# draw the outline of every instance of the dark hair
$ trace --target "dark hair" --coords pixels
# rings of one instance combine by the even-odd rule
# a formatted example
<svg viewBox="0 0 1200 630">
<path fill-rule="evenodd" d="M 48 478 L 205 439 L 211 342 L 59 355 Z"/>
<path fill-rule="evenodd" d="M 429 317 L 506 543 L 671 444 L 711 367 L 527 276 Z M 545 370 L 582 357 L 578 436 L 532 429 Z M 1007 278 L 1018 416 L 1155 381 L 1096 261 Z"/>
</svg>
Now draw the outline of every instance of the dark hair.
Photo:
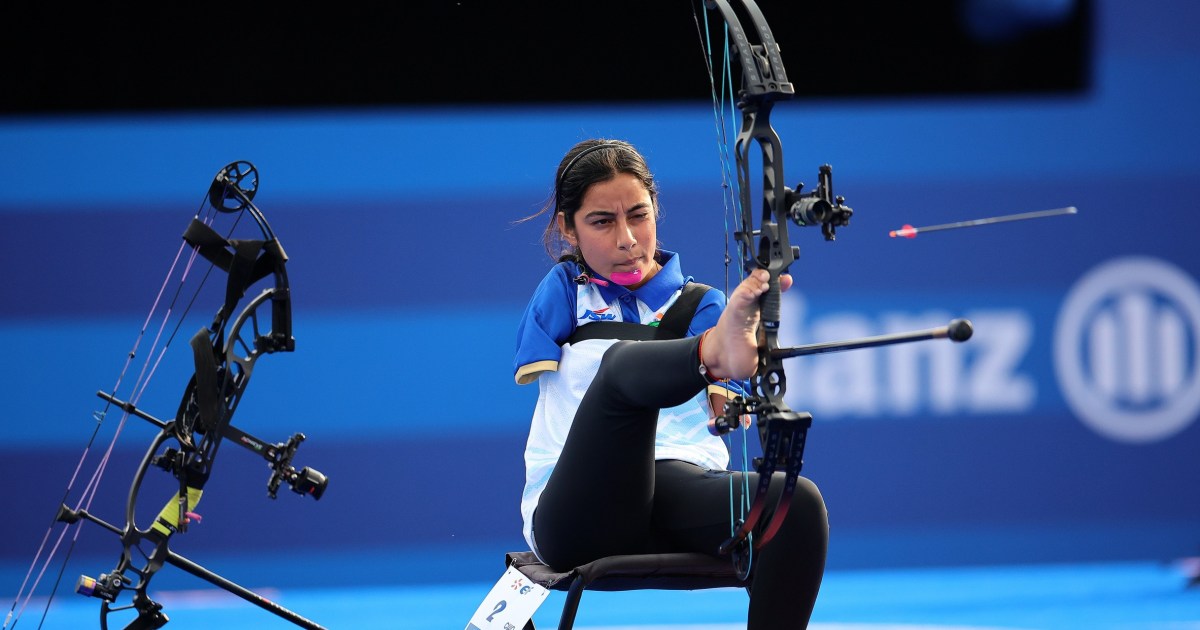
<svg viewBox="0 0 1200 630">
<path fill-rule="evenodd" d="M 549 214 L 549 220 L 543 232 L 543 244 L 550 257 L 557 260 L 581 259 L 578 249 L 569 245 L 558 227 L 557 214 L 562 211 L 567 226 L 574 228 L 574 215 L 579 209 L 585 195 L 592 185 L 610 180 L 618 174 L 625 173 L 635 176 L 645 187 L 649 193 L 657 220 L 659 214 L 656 183 L 643 156 L 630 144 L 621 140 L 589 139 L 575 144 L 563 157 L 556 172 L 555 185 L 552 199 L 538 212 L 520 221 L 526 221 L 545 213 Z"/>
</svg>

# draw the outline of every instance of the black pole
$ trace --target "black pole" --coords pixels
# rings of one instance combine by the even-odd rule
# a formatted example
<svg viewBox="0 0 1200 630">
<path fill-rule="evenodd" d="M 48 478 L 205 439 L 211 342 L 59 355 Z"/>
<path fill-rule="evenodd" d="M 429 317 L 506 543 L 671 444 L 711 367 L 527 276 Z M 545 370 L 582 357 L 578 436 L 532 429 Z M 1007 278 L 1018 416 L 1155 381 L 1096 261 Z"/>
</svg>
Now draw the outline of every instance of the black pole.
<svg viewBox="0 0 1200 630">
<path fill-rule="evenodd" d="M 172 551 L 167 550 L 166 562 L 212 584 L 301 627 L 311 630 L 327 630 L 323 627 L 291 611 L 219 575 Z M 123 530 L 83 510 L 73 510 L 62 504 L 56 520 L 70 524 L 82 518 L 97 524 L 110 531 L 123 536 Z"/>
<path fill-rule="evenodd" d="M 926 330 L 877 336 L 845 341 L 829 342 L 776 349 L 771 351 L 772 356 L 779 358 L 789 358 L 807 355 L 828 353 L 933 339 L 946 338 L 956 342 L 961 342 L 970 338 L 973 332 L 971 323 L 964 319 L 954 319 L 947 326 Z"/>
<path fill-rule="evenodd" d="M 169 550 L 166 562 L 210 583 L 299 626 L 311 630 L 327 630 L 322 626 L 309 620 L 290 610 L 285 608 L 266 598 L 210 571 L 190 560 Z"/>
<path fill-rule="evenodd" d="M 109 394 L 103 391 L 98 391 L 97 396 L 117 406 L 124 411 L 131 414 L 148 421 L 161 429 L 166 427 L 167 423 L 145 412 L 138 408 L 130 402 L 120 400 Z"/>
</svg>

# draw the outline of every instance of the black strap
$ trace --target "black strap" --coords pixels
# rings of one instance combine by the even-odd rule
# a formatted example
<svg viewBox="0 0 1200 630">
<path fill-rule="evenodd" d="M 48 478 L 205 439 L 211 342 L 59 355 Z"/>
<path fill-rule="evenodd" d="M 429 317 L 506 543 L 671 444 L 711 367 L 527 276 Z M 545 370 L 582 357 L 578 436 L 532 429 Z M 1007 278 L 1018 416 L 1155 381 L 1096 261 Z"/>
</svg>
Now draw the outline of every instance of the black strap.
<svg viewBox="0 0 1200 630">
<path fill-rule="evenodd" d="M 610 339 L 643 341 L 655 339 L 658 330 L 654 327 L 632 322 L 597 321 L 578 327 L 564 343 L 574 344 L 585 340 L 596 339 Z"/>
<path fill-rule="evenodd" d="M 688 329 L 702 298 L 712 287 L 701 283 L 691 282 L 685 285 L 680 296 L 664 315 L 658 326 L 658 339 L 686 338 Z"/>
<path fill-rule="evenodd" d="M 572 335 L 564 342 L 573 344 L 590 339 L 648 340 L 659 339 L 676 339 L 686 337 L 689 325 L 703 296 L 711 287 L 702 283 L 690 282 L 683 287 L 681 295 L 667 310 L 657 327 L 631 322 L 615 322 L 609 321 L 593 322 L 576 328 Z"/>
</svg>

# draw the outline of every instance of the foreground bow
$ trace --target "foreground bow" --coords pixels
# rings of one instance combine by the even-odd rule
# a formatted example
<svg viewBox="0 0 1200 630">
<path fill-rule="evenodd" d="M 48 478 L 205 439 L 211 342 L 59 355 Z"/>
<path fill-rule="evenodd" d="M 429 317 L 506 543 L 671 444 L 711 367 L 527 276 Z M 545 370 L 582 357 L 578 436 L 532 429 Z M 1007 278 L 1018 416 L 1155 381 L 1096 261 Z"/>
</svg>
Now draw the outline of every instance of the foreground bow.
<svg viewBox="0 0 1200 630">
<path fill-rule="evenodd" d="M 942 329 L 799 348 L 779 348 L 778 333 L 781 317 L 781 289 L 779 279 L 799 257 L 799 248 L 789 243 L 788 222 L 801 226 L 820 226 L 825 240 L 835 241 L 837 228 L 847 226 L 853 213 L 833 191 L 831 166 L 821 165 L 815 190 L 805 193 L 785 185 L 782 142 L 769 121 L 774 102 L 794 97 L 795 87 L 787 79 L 779 48 L 765 18 L 753 0 L 705 0 L 706 9 L 719 11 L 742 77 L 735 104 L 741 112 L 741 127 L 735 142 L 737 230 L 734 236 L 743 273 L 762 267 L 770 273 L 769 290 L 762 298 L 758 370 L 750 381 L 750 394 L 732 400 L 710 427 L 714 433 L 725 434 L 742 426 L 740 418 L 749 414 L 755 418 L 763 455 L 754 462 L 760 478 L 753 499 L 733 525 L 731 537 L 718 548 L 721 554 L 730 554 L 741 578 L 750 574 L 752 552 L 769 541 L 783 523 L 802 466 L 805 441 L 813 419 L 810 413 L 793 411 L 785 402 L 786 378 L 783 360 L 794 356 L 938 338 L 962 341 L 971 336 L 970 323 L 960 319 Z M 762 212 L 756 224 L 752 206 L 751 149 L 754 143 L 760 148 Z M 784 471 L 784 486 L 773 506 L 767 499 L 775 472 Z M 732 81 L 721 80 L 721 90 L 713 80 L 714 107 L 721 111 L 725 86 L 732 90 Z M 742 18 L 749 20 L 753 30 L 742 29 Z M 718 125 L 723 131 L 723 114 L 718 110 Z"/>
</svg>

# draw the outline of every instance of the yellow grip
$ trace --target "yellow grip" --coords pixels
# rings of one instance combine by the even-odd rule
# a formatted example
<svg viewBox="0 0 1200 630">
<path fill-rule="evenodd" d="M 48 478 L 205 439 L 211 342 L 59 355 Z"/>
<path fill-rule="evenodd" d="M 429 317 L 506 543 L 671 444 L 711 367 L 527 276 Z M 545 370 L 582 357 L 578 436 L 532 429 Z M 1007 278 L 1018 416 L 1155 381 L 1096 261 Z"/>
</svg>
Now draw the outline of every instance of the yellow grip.
<svg viewBox="0 0 1200 630">
<path fill-rule="evenodd" d="M 151 528 L 165 536 L 169 536 L 178 529 L 179 524 L 178 520 L 180 512 L 179 507 L 180 496 L 177 492 L 160 512 Z M 185 512 L 194 510 L 203 493 L 203 489 L 187 487 L 187 507 Z"/>
</svg>

